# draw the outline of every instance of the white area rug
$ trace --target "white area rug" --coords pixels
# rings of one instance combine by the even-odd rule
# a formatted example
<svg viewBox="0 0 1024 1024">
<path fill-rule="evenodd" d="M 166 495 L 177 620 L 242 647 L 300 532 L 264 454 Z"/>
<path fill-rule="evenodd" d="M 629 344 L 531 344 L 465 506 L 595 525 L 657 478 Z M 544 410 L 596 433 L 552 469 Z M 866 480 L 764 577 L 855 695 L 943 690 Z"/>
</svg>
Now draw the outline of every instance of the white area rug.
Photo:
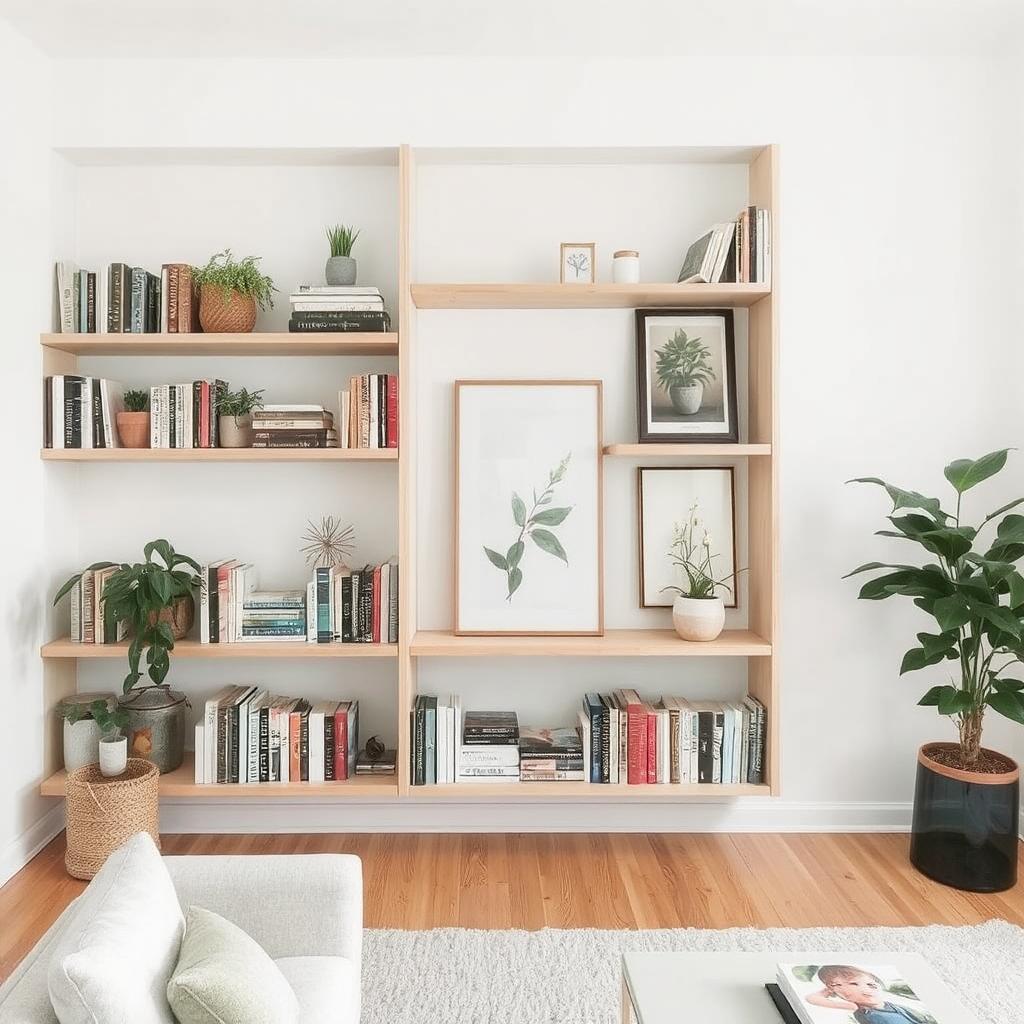
<svg viewBox="0 0 1024 1024">
<path fill-rule="evenodd" d="M 478 1024 L 492 1021 L 504 1024 L 619 1024 L 620 953 L 647 950 L 827 950 L 900 951 L 921 953 L 983 1024 L 1024 1024 L 1024 929 L 999 921 L 973 927 L 768 929 L 607 931 L 597 930 L 490 931 L 449 929 L 422 931 L 372 930 L 365 932 L 362 1024 Z"/>
</svg>

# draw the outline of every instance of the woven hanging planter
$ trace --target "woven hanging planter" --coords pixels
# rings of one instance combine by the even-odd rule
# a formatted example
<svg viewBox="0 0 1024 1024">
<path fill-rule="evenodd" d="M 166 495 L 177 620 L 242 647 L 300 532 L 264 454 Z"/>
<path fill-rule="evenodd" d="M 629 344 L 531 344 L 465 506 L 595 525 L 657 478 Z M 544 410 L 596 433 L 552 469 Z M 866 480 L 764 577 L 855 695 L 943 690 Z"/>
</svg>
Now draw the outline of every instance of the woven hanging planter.
<svg viewBox="0 0 1024 1024">
<path fill-rule="evenodd" d="M 111 778 L 102 776 L 98 764 L 91 764 L 70 773 L 66 780 L 66 827 L 67 845 L 65 862 L 68 873 L 78 879 L 91 880 L 111 853 L 131 837 L 143 831 L 149 832 L 159 849 L 158 769 L 150 762 L 137 758 L 129 758 L 123 775 Z"/>
<path fill-rule="evenodd" d="M 248 333 L 254 330 L 256 319 L 256 303 L 252 296 L 242 294 L 236 291 L 227 291 L 219 285 L 204 284 L 200 290 L 199 320 L 203 331 L 209 333 Z"/>
</svg>

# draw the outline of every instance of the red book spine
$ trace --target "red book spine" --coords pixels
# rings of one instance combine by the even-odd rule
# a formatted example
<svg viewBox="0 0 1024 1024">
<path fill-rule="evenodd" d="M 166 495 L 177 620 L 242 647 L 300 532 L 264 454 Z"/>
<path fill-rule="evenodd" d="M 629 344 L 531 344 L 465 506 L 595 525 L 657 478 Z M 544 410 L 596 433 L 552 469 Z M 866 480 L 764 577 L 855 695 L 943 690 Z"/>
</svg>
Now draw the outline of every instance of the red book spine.
<svg viewBox="0 0 1024 1024">
<path fill-rule="evenodd" d="M 646 716 L 647 750 L 647 784 L 655 784 L 657 780 L 657 716 L 648 710 Z"/>
<path fill-rule="evenodd" d="M 381 566 L 374 567 L 372 578 L 372 641 L 375 643 L 381 643 L 381 610 L 380 606 L 381 586 Z"/>
<path fill-rule="evenodd" d="M 228 608 L 230 585 L 231 566 L 222 566 L 217 568 L 218 610 L 218 642 L 225 643 L 230 642 L 227 634 L 228 620 Z"/>
<path fill-rule="evenodd" d="M 334 761 L 335 765 L 335 780 L 339 781 L 348 779 L 348 718 L 347 711 L 337 711 L 335 715 L 335 729 L 334 733 L 335 755 Z"/>
<path fill-rule="evenodd" d="M 398 448 L 398 377 L 393 374 L 388 374 L 386 380 L 387 405 L 386 432 L 386 442 L 388 448 Z"/>
<path fill-rule="evenodd" d="M 210 387 L 208 381 L 200 381 L 200 409 L 199 442 L 201 448 L 210 448 Z"/>
<path fill-rule="evenodd" d="M 300 754 L 302 713 L 293 711 L 289 715 L 289 778 L 291 782 L 301 781 L 301 761 Z"/>
<path fill-rule="evenodd" d="M 628 761 L 627 781 L 629 785 L 646 784 L 647 780 L 647 733 L 646 712 L 642 705 L 630 703 L 627 707 L 627 739 Z"/>
</svg>

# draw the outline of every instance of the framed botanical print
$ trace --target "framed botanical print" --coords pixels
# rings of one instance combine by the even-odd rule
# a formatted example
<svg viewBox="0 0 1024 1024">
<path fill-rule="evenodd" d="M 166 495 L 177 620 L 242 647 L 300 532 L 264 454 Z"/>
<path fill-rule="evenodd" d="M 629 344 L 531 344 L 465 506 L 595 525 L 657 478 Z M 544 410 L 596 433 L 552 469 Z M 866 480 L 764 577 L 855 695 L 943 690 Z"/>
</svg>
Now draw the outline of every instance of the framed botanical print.
<svg viewBox="0 0 1024 1024">
<path fill-rule="evenodd" d="M 562 243 L 560 249 L 560 283 L 591 284 L 596 281 L 596 243 Z"/>
<path fill-rule="evenodd" d="M 455 382 L 455 527 L 454 632 L 461 635 L 603 635 L 602 502 L 602 383 L 594 380 L 466 380 Z"/>
<path fill-rule="evenodd" d="M 729 309 L 641 309 L 636 311 L 638 408 L 638 437 L 640 442 L 707 443 L 738 441 L 738 421 L 733 311 Z"/>
<path fill-rule="evenodd" d="M 724 603 L 727 608 L 737 608 L 734 473 L 732 467 L 642 467 L 638 468 L 640 601 L 641 608 L 668 607 L 673 604 L 673 594 L 664 588 L 683 584 L 672 558 L 672 551 L 682 531 L 687 531 L 697 545 L 707 545 L 716 578 L 727 580 L 730 589 L 724 592 Z"/>
</svg>

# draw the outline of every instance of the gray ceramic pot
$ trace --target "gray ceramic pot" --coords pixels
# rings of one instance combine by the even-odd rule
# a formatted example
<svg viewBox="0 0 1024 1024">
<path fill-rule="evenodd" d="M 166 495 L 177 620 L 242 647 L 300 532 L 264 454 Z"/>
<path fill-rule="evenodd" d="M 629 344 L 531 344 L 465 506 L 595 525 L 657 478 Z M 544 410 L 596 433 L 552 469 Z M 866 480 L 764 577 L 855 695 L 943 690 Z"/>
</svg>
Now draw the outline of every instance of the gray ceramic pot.
<svg viewBox="0 0 1024 1024">
<path fill-rule="evenodd" d="M 73 723 L 67 720 L 66 712 L 72 705 L 87 706 L 96 700 L 106 700 L 111 706 L 117 697 L 111 692 L 73 694 L 64 698 L 58 703 L 57 712 L 63 723 L 63 744 L 64 766 L 68 772 L 98 761 L 99 753 L 98 749 L 101 736 L 99 727 L 87 709 L 83 717 Z"/>
<path fill-rule="evenodd" d="M 150 686 L 133 690 L 119 700 L 120 707 L 128 712 L 129 720 L 126 731 L 128 740 L 128 755 L 150 761 L 163 773 L 171 772 L 183 764 L 188 700 L 184 694 L 171 690 L 165 686 Z"/>
<path fill-rule="evenodd" d="M 670 399 L 676 412 L 682 415 L 695 415 L 700 409 L 703 396 L 703 384 L 699 383 L 689 386 L 673 386 L 670 390 Z"/>
<path fill-rule="evenodd" d="M 357 262 L 353 257 L 333 256 L 326 261 L 325 270 L 326 283 L 330 286 L 350 286 L 356 284 L 357 272 Z"/>
<path fill-rule="evenodd" d="M 220 415 L 218 419 L 219 437 L 219 446 L 223 448 L 247 448 L 252 446 L 253 437 L 252 418 L 250 414 L 237 417 L 230 415 Z"/>
</svg>

